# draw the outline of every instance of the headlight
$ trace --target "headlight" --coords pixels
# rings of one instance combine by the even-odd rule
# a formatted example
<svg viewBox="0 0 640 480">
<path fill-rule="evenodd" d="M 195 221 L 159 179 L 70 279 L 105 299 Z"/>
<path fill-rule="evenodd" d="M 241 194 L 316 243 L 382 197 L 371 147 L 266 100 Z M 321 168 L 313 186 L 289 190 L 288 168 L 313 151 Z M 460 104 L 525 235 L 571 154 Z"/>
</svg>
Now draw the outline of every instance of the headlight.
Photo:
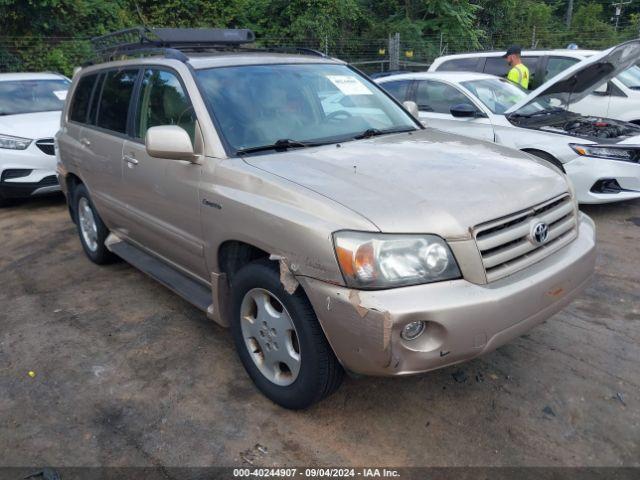
<svg viewBox="0 0 640 480">
<path fill-rule="evenodd" d="M 32 140 L 24 138 L 16 137 L 5 135 L 0 135 L 0 148 L 18 150 L 23 150 L 27 148 L 31 144 Z"/>
<path fill-rule="evenodd" d="M 337 258 L 343 275 L 348 286 L 356 288 L 387 288 L 427 283 L 459 278 L 461 275 L 454 257 L 445 241 L 436 235 L 411 235 L 381 234 L 362 232 L 342 231 L 334 233 L 334 241 Z"/>
<path fill-rule="evenodd" d="M 634 161 L 637 153 L 637 148 L 629 148 L 614 146 L 584 145 L 574 144 L 570 144 L 572 149 L 581 156 L 587 156 L 599 158 L 627 161 Z"/>
</svg>

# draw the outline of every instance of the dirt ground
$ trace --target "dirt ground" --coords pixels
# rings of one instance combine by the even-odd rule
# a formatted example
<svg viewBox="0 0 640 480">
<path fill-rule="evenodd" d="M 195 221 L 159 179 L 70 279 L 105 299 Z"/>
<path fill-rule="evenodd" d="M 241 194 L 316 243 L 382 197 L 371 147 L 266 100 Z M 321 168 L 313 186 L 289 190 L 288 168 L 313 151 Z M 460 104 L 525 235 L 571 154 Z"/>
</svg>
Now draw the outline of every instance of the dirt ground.
<svg viewBox="0 0 640 480">
<path fill-rule="evenodd" d="M 391 379 L 347 379 L 336 394 L 306 412 L 287 412 L 268 401 L 252 385 L 235 354 L 229 332 L 207 320 L 202 313 L 125 263 L 100 268 L 86 260 L 61 198 L 23 203 L 0 211 L 0 465 L 113 466 L 292 465 L 460 466 L 465 465 L 640 466 L 640 202 L 584 208 L 597 222 L 599 245 L 597 275 L 588 290 L 568 308 L 525 336 L 484 357 L 462 365 L 419 376 Z"/>
</svg>

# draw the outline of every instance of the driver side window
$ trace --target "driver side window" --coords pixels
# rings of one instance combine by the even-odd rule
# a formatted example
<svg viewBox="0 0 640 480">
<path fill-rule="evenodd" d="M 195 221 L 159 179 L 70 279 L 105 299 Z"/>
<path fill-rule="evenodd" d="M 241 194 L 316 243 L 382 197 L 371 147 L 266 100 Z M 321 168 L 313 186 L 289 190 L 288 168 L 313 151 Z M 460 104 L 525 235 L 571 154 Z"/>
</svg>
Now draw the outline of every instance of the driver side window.
<svg viewBox="0 0 640 480">
<path fill-rule="evenodd" d="M 136 117 L 135 134 L 136 138 L 144 139 L 148 129 L 155 126 L 170 125 L 176 125 L 182 127 L 190 136 L 192 143 L 194 142 L 196 116 L 191 103 L 176 75 L 170 72 L 162 70 L 146 70 L 143 78 L 140 98 Z"/>
<path fill-rule="evenodd" d="M 444 83 L 428 80 L 418 81 L 416 97 L 419 110 L 429 112 L 446 114 L 450 114 L 451 107 L 462 104 L 474 105 L 465 95 L 455 88 Z"/>
</svg>

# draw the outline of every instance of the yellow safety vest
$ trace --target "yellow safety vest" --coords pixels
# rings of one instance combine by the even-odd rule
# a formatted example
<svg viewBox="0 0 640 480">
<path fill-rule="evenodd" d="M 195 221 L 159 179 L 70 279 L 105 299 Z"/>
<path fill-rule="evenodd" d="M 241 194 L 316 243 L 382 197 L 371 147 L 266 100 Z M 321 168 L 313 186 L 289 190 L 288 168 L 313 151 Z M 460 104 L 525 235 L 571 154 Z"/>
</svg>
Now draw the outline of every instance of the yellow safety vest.
<svg viewBox="0 0 640 480">
<path fill-rule="evenodd" d="M 525 65 L 521 63 L 513 67 L 509 72 L 507 78 L 510 81 L 523 87 L 524 89 L 528 89 L 530 77 L 529 69 Z"/>
</svg>

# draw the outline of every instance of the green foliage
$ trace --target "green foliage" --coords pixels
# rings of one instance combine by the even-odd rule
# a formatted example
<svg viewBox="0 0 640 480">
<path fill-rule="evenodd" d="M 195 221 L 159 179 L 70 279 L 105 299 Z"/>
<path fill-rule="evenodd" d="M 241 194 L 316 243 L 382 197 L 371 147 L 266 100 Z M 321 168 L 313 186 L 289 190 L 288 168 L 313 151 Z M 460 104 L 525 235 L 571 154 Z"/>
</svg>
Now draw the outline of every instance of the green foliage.
<svg viewBox="0 0 640 480">
<path fill-rule="evenodd" d="M 302 45 L 325 50 L 352 60 L 368 50 L 373 57 L 384 47 L 388 36 L 397 32 L 401 34 L 403 50 L 413 52 L 416 59 L 431 59 L 445 49 L 450 52 L 484 49 L 500 49 L 512 43 L 519 43 L 524 47 L 557 48 L 573 42 L 584 48 L 602 48 L 630 38 L 637 38 L 640 31 L 640 1 L 625 6 L 620 27 L 617 32 L 611 19 L 614 12 L 610 4 L 591 0 L 576 0 L 571 27 L 567 28 L 564 21 L 568 0 L 162 0 L 0 0 L 0 70 L 58 70 L 70 75 L 73 67 L 92 55 L 88 38 L 143 23 L 152 26 L 183 27 L 243 27 L 253 29 L 262 45 Z"/>
</svg>

